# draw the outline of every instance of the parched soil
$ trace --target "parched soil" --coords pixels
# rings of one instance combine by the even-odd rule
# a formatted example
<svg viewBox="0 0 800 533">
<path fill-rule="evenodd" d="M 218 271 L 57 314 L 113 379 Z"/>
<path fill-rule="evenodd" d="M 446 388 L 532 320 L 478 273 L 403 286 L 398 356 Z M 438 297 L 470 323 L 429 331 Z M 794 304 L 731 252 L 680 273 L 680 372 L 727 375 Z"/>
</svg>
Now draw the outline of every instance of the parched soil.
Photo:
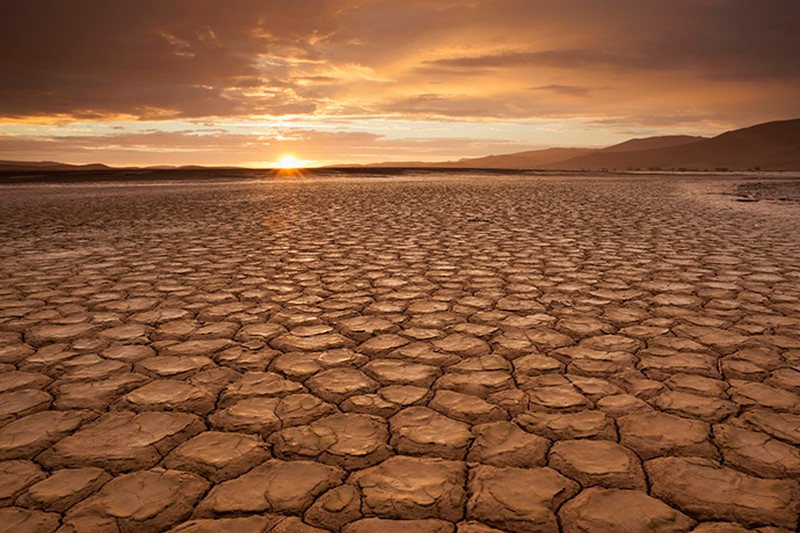
<svg viewBox="0 0 800 533">
<path fill-rule="evenodd" d="M 680 532 L 795 531 L 800 508 L 800 210 L 785 184 L 747 185 L 729 178 L 482 175 L 474 174 L 366 178 L 13 184 L 0 186 L 0 531 L 70 532 L 165 531 L 319 532 Z M 765 202 L 736 202 L 737 194 Z"/>
</svg>

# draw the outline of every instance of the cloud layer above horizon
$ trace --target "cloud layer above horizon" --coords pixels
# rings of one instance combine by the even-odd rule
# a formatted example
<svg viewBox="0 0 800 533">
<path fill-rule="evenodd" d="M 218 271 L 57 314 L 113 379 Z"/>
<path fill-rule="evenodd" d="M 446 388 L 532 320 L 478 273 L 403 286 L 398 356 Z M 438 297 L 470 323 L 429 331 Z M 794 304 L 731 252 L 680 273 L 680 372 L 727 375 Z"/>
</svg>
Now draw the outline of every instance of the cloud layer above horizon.
<svg viewBox="0 0 800 533">
<path fill-rule="evenodd" d="M 102 161 L 119 164 L 258 164 L 275 160 L 286 150 L 316 162 L 439 159 L 548 146 L 609 144 L 629 137 L 665 133 L 709 134 L 754 123 L 800 116 L 800 5 L 794 0 L 755 2 L 748 0 L 563 0 L 558 2 L 523 0 L 241 0 L 226 2 L 219 0 L 72 0 L 68 2 L 30 0 L 7 5 L 0 29 L 0 159 L 55 159 L 76 162 Z"/>
</svg>

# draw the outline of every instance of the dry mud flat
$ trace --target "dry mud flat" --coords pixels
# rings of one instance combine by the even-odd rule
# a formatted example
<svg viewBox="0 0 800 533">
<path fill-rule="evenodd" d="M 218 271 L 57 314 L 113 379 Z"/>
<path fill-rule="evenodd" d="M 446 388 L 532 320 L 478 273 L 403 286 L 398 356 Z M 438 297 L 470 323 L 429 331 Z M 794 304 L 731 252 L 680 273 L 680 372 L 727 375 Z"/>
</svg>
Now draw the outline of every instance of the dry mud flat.
<svg viewBox="0 0 800 533">
<path fill-rule="evenodd" d="M 130 186 L 101 184 L 0 187 L 0 531 L 363 532 L 772 532 L 796 530 L 800 498 L 800 221 L 796 205 L 780 205 L 769 211 L 723 197 L 706 198 L 704 182 L 672 178 L 462 178 L 451 176 L 412 180 L 298 180 L 275 183 L 170 183 Z M 735 184 L 715 180 L 715 188 L 733 188 Z"/>
</svg>

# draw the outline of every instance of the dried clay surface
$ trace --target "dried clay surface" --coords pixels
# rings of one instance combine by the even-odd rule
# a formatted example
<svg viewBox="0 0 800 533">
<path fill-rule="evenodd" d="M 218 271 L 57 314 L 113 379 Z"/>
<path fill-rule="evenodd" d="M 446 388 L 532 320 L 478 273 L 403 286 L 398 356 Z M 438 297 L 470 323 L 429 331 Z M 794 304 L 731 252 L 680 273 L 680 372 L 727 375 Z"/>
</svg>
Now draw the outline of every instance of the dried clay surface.
<svg viewBox="0 0 800 533">
<path fill-rule="evenodd" d="M 0 184 L 0 532 L 343 532 L 347 533 L 632 532 L 789 532 L 798 528 L 800 482 L 800 209 L 792 202 L 736 202 L 737 191 L 772 190 L 731 176 L 545 176 L 472 173 L 365 177 L 93 182 Z"/>
</svg>

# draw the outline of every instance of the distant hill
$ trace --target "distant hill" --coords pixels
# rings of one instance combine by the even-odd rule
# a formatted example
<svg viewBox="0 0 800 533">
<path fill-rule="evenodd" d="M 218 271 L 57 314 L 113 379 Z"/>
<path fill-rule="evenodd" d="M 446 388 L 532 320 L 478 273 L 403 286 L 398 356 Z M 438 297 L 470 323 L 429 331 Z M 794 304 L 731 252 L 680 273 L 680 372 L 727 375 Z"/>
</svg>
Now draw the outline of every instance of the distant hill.
<svg viewBox="0 0 800 533">
<path fill-rule="evenodd" d="M 693 143 L 706 139 L 702 137 L 684 136 L 663 136 L 638 139 L 632 139 L 616 145 L 601 149 L 581 148 L 555 148 L 473 158 L 468 158 L 453 162 L 438 163 L 434 166 L 476 168 L 517 169 L 536 169 L 554 165 L 557 166 L 560 162 L 597 153 L 611 153 L 663 148 Z"/>
<path fill-rule="evenodd" d="M 693 143 L 707 139 L 704 137 L 681 135 L 663 136 L 633 139 L 599 150 L 604 153 L 614 153 L 665 148 Z"/>
<path fill-rule="evenodd" d="M 761 124 L 728 132 L 712 138 L 682 135 L 649 137 L 629 140 L 603 149 L 569 148 L 556 148 L 464 159 L 444 162 L 389 162 L 365 166 L 372 167 L 483 168 L 508 169 L 576 170 L 680 169 L 713 170 L 721 169 L 744 170 L 757 168 L 765 170 L 800 170 L 800 118 Z"/>
<path fill-rule="evenodd" d="M 765 170 L 800 170 L 800 119 L 766 123 L 727 132 L 712 138 L 671 146 L 638 150 L 616 151 L 603 150 L 548 165 L 544 168 L 569 170 L 582 169 L 616 169 L 621 170 L 635 168 L 644 170 L 651 169 L 689 169 L 712 170 L 717 169 L 744 170 L 758 168 Z"/>
<path fill-rule="evenodd" d="M 499 155 L 492 155 L 474 158 L 464 158 L 454 161 L 435 162 L 413 161 L 393 161 L 360 165 L 355 165 L 370 168 L 428 168 L 505 169 L 539 168 L 543 166 L 594 152 L 597 149 L 585 148 L 552 148 Z M 330 168 L 343 167 L 355 167 L 352 165 L 335 165 Z"/>
<path fill-rule="evenodd" d="M 578 148 L 550 148 L 552 149 L 535 150 L 502 155 L 493 155 L 476 158 L 467 158 L 452 162 L 439 163 L 434 166 L 461 168 L 487 168 L 504 169 L 537 168 L 587 154 L 593 153 L 596 149 Z"/>
<path fill-rule="evenodd" d="M 437 163 L 433 166 L 475 168 L 516 169 L 534 169 L 557 165 L 561 162 L 597 153 L 611 153 L 663 148 L 693 143 L 706 139 L 702 137 L 684 136 L 662 136 L 638 139 L 632 139 L 616 145 L 601 149 L 583 148 L 555 148 L 473 158 L 467 158 L 454 162 Z"/>
<path fill-rule="evenodd" d="M 0 171 L 53 171 L 76 170 L 107 170 L 112 168 L 103 164 L 94 164 L 74 165 L 56 162 L 46 161 L 37 162 L 25 161 L 4 161 L 0 160 Z"/>
</svg>

